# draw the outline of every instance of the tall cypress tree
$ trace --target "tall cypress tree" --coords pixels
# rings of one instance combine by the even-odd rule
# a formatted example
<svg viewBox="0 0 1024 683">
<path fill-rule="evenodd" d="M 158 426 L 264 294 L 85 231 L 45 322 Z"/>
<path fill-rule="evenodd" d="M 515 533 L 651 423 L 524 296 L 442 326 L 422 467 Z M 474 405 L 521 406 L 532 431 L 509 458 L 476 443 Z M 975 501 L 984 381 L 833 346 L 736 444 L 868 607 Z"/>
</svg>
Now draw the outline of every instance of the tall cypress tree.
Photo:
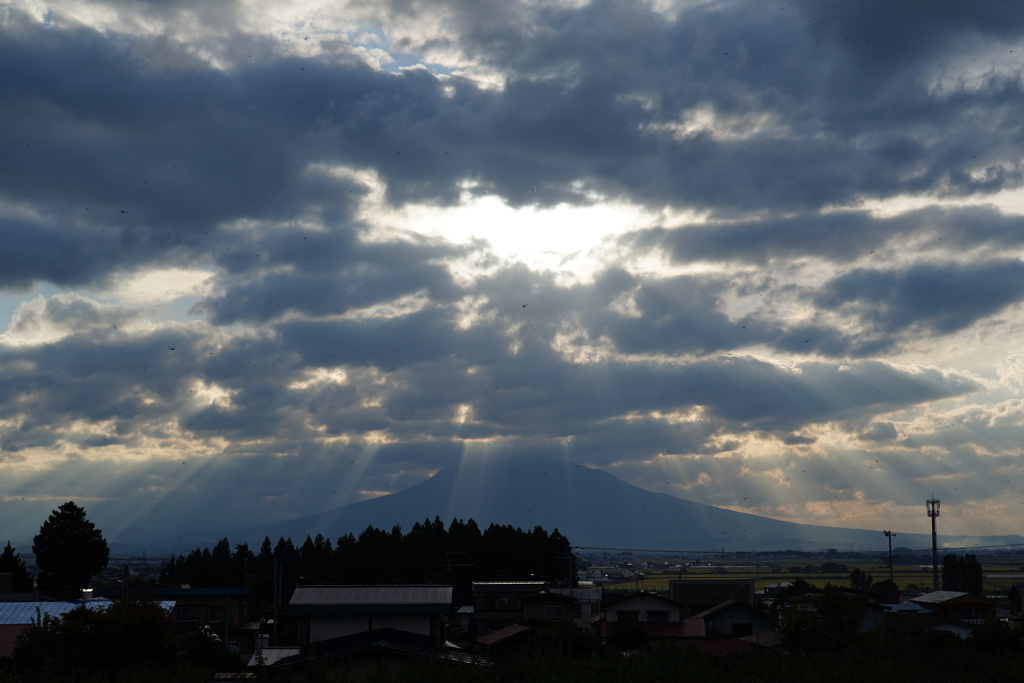
<svg viewBox="0 0 1024 683">
<path fill-rule="evenodd" d="M 0 573 L 8 573 L 12 574 L 12 587 L 14 592 L 30 592 L 32 589 L 32 577 L 28 570 L 25 562 L 21 560 L 20 555 L 16 553 L 9 540 L 0 555 Z"/>
<path fill-rule="evenodd" d="M 72 501 L 68 501 L 52 512 L 33 540 L 32 548 L 40 571 L 39 586 L 44 593 L 60 596 L 71 596 L 81 589 L 87 587 L 92 578 L 107 566 L 109 559 L 109 548 L 99 529 L 86 516 L 86 511 Z"/>
</svg>

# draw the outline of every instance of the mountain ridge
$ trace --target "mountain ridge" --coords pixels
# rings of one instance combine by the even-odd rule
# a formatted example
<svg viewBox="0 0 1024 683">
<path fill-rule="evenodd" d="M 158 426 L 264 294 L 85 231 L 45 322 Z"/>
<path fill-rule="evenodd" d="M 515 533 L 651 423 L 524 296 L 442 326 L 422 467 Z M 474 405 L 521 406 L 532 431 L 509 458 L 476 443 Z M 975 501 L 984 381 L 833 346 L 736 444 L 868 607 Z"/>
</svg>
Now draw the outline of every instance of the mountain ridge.
<svg viewBox="0 0 1024 683">
<path fill-rule="evenodd" d="M 290 538 L 297 542 L 318 533 L 333 540 L 348 533 L 359 534 L 368 526 L 390 529 L 397 525 L 406 530 L 418 522 L 440 518 L 446 525 L 453 519 L 474 519 L 483 529 L 492 523 L 528 528 L 558 529 L 574 546 L 710 552 L 715 551 L 823 550 L 829 548 L 844 550 L 883 550 L 888 542 L 881 530 L 852 529 L 788 522 L 699 503 L 633 486 L 608 473 L 568 461 L 543 458 L 507 458 L 484 461 L 464 458 L 460 464 L 442 468 L 432 477 L 402 491 L 286 521 L 240 529 L 247 542 L 259 544 L 265 536 Z M 1019 542 L 1024 538 L 1010 535 L 981 537 L 941 536 L 942 545 L 951 548 L 980 544 Z M 900 545 L 931 549 L 931 534 L 896 532 Z"/>
</svg>

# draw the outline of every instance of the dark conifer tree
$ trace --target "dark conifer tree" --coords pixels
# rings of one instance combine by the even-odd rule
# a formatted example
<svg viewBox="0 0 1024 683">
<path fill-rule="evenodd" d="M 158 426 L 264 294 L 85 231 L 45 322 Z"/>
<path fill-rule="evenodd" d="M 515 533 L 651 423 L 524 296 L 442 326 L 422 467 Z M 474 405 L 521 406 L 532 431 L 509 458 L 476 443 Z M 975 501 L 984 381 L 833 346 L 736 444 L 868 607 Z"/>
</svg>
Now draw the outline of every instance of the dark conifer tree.
<svg viewBox="0 0 1024 683">
<path fill-rule="evenodd" d="M 9 540 L 0 555 L 0 573 L 8 573 L 12 574 L 12 588 L 14 592 L 31 592 L 33 588 L 33 578 L 28 570 L 25 562 L 21 560 L 20 554 L 16 553 Z"/>
<path fill-rule="evenodd" d="M 40 589 L 45 593 L 60 596 L 72 596 L 79 590 L 88 586 L 92 578 L 107 566 L 109 559 L 109 548 L 99 529 L 86 516 L 86 511 L 72 501 L 68 501 L 52 512 L 33 540 L 32 548 L 40 571 L 39 578 Z"/>
</svg>

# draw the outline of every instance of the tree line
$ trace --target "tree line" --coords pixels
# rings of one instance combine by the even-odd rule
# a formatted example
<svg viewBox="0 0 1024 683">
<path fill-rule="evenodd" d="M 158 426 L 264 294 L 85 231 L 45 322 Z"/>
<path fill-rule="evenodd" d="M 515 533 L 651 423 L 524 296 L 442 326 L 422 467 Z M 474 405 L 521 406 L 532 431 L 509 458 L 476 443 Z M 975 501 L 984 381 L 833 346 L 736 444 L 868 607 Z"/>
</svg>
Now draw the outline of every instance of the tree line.
<svg viewBox="0 0 1024 683">
<path fill-rule="evenodd" d="M 943 557 L 941 570 L 942 574 L 942 590 L 965 592 L 978 595 L 983 595 L 983 569 L 975 554 L 969 553 L 962 556 L 948 554 Z"/>
<path fill-rule="evenodd" d="M 505 580 L 540 580 L 565 584 L 575 581 L 575 562 L 569 540 L 556 529 L 550 533 L 538 526 L 528 531 L 509 525 L 492 524 L 482 531 L 474 520 L 453 519 L 447 528 L 439 517 L 416 524 L 406 533 L 397 525 L 388 531 L 369 526 L 358 535 L 344 534 L 334 542 L 320 534 L 306 537 L 300 545 L 282 537 L 274 545 L 267 536 L 256 553 L 245 542 L 232 547 L 225 537 L 212 548 L 197 549 L 171 557 L 161 572 L 160 582 L 188 584 L 194 587 L 248 586 L 251 606 L 255 608 L 272 604 L 277 576 L 281 601 L 285 601 L 298 584 L 391 584 L 395 583 L 452 584 L 456 601 L 470 600 L 472 581 Z"/>
</svg>

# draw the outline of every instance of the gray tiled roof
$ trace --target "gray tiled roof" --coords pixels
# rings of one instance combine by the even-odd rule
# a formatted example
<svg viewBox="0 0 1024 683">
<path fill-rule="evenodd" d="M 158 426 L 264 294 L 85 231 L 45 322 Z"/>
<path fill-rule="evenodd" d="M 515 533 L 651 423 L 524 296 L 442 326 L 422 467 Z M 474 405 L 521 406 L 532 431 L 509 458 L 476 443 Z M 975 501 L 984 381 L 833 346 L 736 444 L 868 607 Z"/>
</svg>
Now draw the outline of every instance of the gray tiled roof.
<svg viewBox="0 0 1024 683">
<path fill-rule="evenodd" d="M 416 585 L 382 585 L 380 586 L 300 586 L 296 588 L 289 604 L 296 605 L 424 605 L 450 604 L 452 599 L 452 586 Z"/>
<path fill-rule="evenodd" d="M 958 597 L 969 595 L 965 592 L 938 590 L 911 599 L 911 602 L 918 603 L 939 604 Z"/>
</svg>

